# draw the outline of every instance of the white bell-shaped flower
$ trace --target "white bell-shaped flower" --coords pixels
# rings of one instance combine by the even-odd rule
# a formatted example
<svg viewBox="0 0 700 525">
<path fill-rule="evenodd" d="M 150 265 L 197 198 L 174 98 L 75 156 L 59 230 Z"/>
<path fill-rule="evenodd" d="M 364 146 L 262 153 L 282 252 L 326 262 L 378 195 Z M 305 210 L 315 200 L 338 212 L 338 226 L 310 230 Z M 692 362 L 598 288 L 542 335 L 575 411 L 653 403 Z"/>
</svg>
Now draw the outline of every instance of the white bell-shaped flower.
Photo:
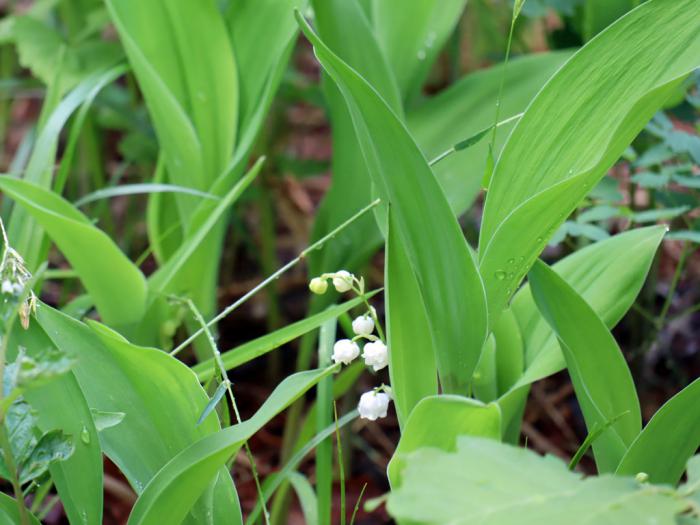
<svg viewBox="0 0 700 525">
<path fill-rule="evenodd" d="M 327 291 L 328 285 L 327 280 L 319 277 L 316 277 L 310 280 L 309 287 L 310 291 L 316 294 L 322 295 Z"/>
<path fill-rule="evenodd" d="M 352 323 L 353 332 L 357 335 L 366 337 L 372 334 L 374 330 L 375 326 L 374 320 L 369 314 L 365 314 L 356 318 Z"/>
<path fill-rule="evenodd" d="M 376 341 L 365 344 L 364 349 L 363 356 L 365 364 L 372 367 L 374 371 L 378 371 L 384 368 L 388 365 L 388 350 L 386 345 L 381 341 Z"/>
<path fill-rule="evenodd" d="M 4 294 L 14 294 L 14 288 L 13 284 L 9 279 L 8 281 L 7 279 L 2 281 L 1 288 L 1 292 Z"/>
<path fill-rule="evenodd" d="M 359 356 L 360 352 L 359 346 L 354 342 L 348 339 L 341 339 L 334 344 L 332 356 L 332 360 L 336 363 L 342 363 L 348 365 Z"/>
<path fill-rule="evenodd" d="M 332 281 L 335 288 L 339 293 L 343 293 L 348 291 L 352 289 L 353 275 L 349 272 L 345 270 L 340 270 L 333 275 Z"/>
<path fill-rule="evenodd" d="M 386 393 L 381 392 L 369 391 L 361 395 L 358 407 L 360 417 L 373 421 L 382 417 L 386 417 L 390 398 Z"/>
</svg>

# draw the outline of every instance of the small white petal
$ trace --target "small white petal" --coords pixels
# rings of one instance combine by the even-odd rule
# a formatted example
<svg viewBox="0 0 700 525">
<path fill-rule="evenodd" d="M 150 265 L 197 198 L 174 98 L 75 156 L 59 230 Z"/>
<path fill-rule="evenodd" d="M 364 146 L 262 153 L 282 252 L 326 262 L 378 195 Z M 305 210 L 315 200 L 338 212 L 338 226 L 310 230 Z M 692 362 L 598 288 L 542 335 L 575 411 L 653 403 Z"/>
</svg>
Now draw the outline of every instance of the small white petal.
<svg viewBox="0 0 700 525">
<path fill-rule="evenodd" d="M 388 366 L 388 350 L 385 344 L 381 341 L 376 341 L 365 344 L 364 349 L 363 356 L 366 366 L 371 366 L 374 371 L 378 371 Z"/>
<path fill-rule="evenodd" d="M 7 280 L 3 280 L 1 286 L 1 292 L 4 294 L 14 294 L 14 287 L 11 281 Z"/>
<path fill-rule="evenodd" d="M 358 405 L 358 410 L 361 417 L 373 421 L 382 417 L 386 417 L 390 398 L 388 395 L 382 392 L 369 391 L 361 395 Z"/>
<path fill-rule="evenodd" d="M 352 283 L 353 277 L 351 273 L 344 270 L 340 270 L 333 275 L 332 281 L 335 288 L 338 292 L 343 293 L 348 291 L 352 289 Z"/>
<path fill-rule="evenodd" d="M 367 336 L 371 335 L 374 330 L 375 326 L 374 321 L 371 316 L 366 314 L 358 317 L 352 322 L 352 326 L 353 332 L 357 335 L 363 336 Z"/>
<path fill-rule="evenodd" d="M 359 346 L 354 342 L 348 339 L 341 339 L 334 344 L 332 356 L 332 360 L 336 363 L 342 363 L 348 365 L 359 356 L 360 352 Z"/>
</svg>

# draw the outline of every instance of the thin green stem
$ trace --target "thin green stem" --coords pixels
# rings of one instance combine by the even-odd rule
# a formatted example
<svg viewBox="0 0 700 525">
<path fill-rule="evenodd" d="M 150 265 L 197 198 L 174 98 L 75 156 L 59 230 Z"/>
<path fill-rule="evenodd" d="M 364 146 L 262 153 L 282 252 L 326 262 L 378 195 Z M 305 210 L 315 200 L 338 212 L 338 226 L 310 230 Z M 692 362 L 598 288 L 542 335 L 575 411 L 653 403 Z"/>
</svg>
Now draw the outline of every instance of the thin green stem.
<svg viewBox="0 0 700 525">
<path fill-rule="evenodd" d="M 688 255 L 690 251 L 690 243 L 686 241 L 683 246 L 679 260 L 677 265 L 662 308 L 656 323 L 657 330 L 661 330 L 664 324 L 673 299 L 674 294 L 683 272 Z"/>
<path fill-rule="evenodd" d="M 219 369 L 221 376 L 221 381 L 226 385 L 227 393 L 233 409 L 238 424 L 242 423 L 242 421 L 232 389 L 232 383 L 228 378 L 227 373 L 215 340 L 209 328 L 199 310 L 190 298 L 186 298 L 185 302 L 195 318 L 196 322 L 200 324 L 205 334 L 216 364 Z M 254 457 L 250 448 L 247 439 L 244 443 L 245 451 L 251 466 L 251 469 L 262 508 L 266 525 L 269 525 L 269 512 L 267 508 Z"/>
<path fill-rule="evenodd" d="M 328 439 L 319 443 L 316 449 L 316 486 L 318 515 L 320 523 L 330 522 L 331 516 L 331 510 L 333 474 L 333 449 L 332 440 Z M 333 397 L 333 378 L 330 376 L 320 381 L 317 387 L 317 404 L 316 425 L 318 434 L 333 423 L 332 403 Z M 331 364 L 332 347 L 336 336 L 336 320 L 332 319 L 323 324 L 320 331 L 318 350 L 319 367 L 325 367 Z"/>
<path fill-rule="evenodd" d="M 363 485 L 354 508 L 353 513 L 351 517 L 350 525 L 354 525 L 355 519 L 358 511 L 365 491 L 367 487 L 366 481 Z"/>
<path fill-rule="evenodd" d="M 10 442 L 7 435 L 7 431 L 3 422 L 0 422 L 0 446 L 2 447 L 5 463 L 11 477 L 10 481 L 12 486 L 20 518 L 21 525 L 30 525 L 29 516 L 24 500 L 24 494 L 22 490 L 15 460 L 13 456 Z"/>
<path fill-rule="evenodd" d="M 340 487 L 340 525 L 346 525 L 346 504 L 345 481 L 344 465 L 340 432 L 338 423 L 337 406 L 334 400 L 333 405 L 335 424 L 335 430 L 337 445 L 337 451 Z"/>
<path fill-rule="evenodd" d="M 382 200 L 376 199 L 323 237 L 315 242 L 305 249 L 296 257 L 261 282 L 245 294 L 239 299 L 230 305 L 204 325 L 208 328 L 227 316 L 259 291 L 267 286 L 304 259 L 311 252 L 319 248 L 360 217 L 378 205 Z M 193 333 L 177 347 L 170 354 L 175 355 L 203 333 L 204 327 Z"/>
</svg>

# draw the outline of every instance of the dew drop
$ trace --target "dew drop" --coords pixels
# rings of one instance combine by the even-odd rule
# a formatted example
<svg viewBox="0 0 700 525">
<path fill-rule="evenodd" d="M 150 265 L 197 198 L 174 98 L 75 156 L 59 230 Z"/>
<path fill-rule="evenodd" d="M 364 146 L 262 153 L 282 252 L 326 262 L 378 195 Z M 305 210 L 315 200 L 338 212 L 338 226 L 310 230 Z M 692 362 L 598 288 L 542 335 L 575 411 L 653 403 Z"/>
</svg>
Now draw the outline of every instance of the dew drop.
<svg viewBox="0 0 700 525">
<path fill-rule="evenodd" d="M 512 258 L 508 260 L 508 264 L 513 264 L 515 263 L 515 259 L 513 258 Z"/>
<path fill-rule="evenodd" d="M 511 271 L 508 275 L 509 280 L 510 279 L 513 279 L 514 277 L 514 273 L 512 272 Z"/>
<path fill-rule="evenodd" d="M 82 442 L 87 445 L 90 444 L 91 438 L 90 439 L 90 434 L 87 428 L 83 427 L 81 431 L 80 436 Z"/>
<path fill-rule="evenodd" d="M 539 243 L 543 242 L 543 238 L 541 237 L 537 237 L 536 241 Z"/>
<path fill-rule="evenodd" d="M 525 258 L 524 256 L 520 256 L 518 259 L 518 260 L 520 263 L 524 262 Z"/>
<path fill-rule="evenodd" d="M 506 272 L 502 270 L 499 270 L 495 272 L 495 278 L 499 280 L 504 280 L 506 276 Z"/>
<path fill-rule="evenodd" d="M 418 60 L 422 61 L 425 60 L 426 56 L 426 54 L 425 50 L 422 49 L 418 51 L 417 56 Z"/>
</svg>

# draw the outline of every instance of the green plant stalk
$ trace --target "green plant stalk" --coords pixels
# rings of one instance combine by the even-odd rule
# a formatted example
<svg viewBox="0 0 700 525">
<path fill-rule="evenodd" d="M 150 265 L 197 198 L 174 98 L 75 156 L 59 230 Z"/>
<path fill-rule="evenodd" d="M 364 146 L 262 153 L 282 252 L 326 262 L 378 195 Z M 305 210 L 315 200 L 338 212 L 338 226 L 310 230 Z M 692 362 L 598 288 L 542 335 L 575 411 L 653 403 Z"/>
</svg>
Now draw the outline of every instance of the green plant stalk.
<svg viewBox="0 0 700 525">
<path fill-rule="evenodd" d="M 280 267 L 275 251 L 275 228 L 274 205 L 267 182 L 267 178 L 264 173 L 258 184 L 260 191 L 259 205 L 260 215 L 260 242 L 261 246 L 260 253 L 260 261 L 264 276 L 273 273 L 275 268 Z M 266 289 L 266 296 L 268 309 L 266 322 L 268 332 L 272 332 L 282 326 L 282 316 L 280 308 L 277 282 L 272 282 Z M 267 371 L 269 379 L 273 382 L 277 381 L 281 375 L 282 367 L 279 353 L 274 352 L 269 355 Z"/>
<path fill-rule="evenodd" d="M 346 525 L 346 497 L 345 482 L 344 461 L 342 447 L 342 442 L 340 434 L 340 428 L 338 424 L 337 406 L 334 400 L 333 406 L 335 425 L 335 431 L 337 446 L 337 453 L 339 474 L 340 492 L 340 525 Z"/>
<path fill-rule="evenodd" d="M 197 321 L 203 329 L 217 366 L 220 370 L 221 380 L 226 386 L 227 394 L 233 408 L 237 423 L 241 425 L 242 421 L 232 389 L 232 383 L 228 378 L 226 370 L 221 358 L 221 354 L 210 330 L 198 309 L 191 299 L 187 298 L 185 302 Z M 257 470 L 255 459 L 250 448 L 247 439 L 244 443 L 247 457 L 250 463 L 252 472 L 259 498 L 262 507 L 266 525 L 269 525 L 269 513 L 266 506 L 264 497 Z"/>
<path fill-rule="evenodd" d="M 305 259 L 308 254 L 336 236 L 340 232 L 360 217 L 375 207 L 381 202 L 380 199 L 376 199 L 323 237 L 306 248 L 296 257 L 261 282 L 209 321 L 201 328 L 194 332 L 190 336 L 170 353 L 175 355 L 203 333 L 205 329 L 210 327 L 228 315 L 260 290 L 276 280 L 283 274 L 300 262 Z"/>
<path fill-rule="evenodd" d="M 355 519 L 358 511 L 365 491 L 367 487 L 367 483 L 364 483 L 361 490 L 357 500 L 351 517 L 350 524 L 350 525 L 354 525 Z"/>
<path fill-rule="evenodd" d="M 318 517 L 321 523 L 330 523 L 331 515 L 333 472 L 333 448 L 331 439 L 326 439 L 318 444 L 316 448 L 316 485 Z M 332 412 L 333 392 L 333 378 L 330 376 L 321 380 L 317 386 L 317 406 L 316 423 L 317 433 L 321 433 L 326 428 L 333 423 Z M 318 350 L 319 366 L 325 367 L 331 364 L 332 349 L 336 335 L 336 322 L 333 318 L 322 325 L 320 331 Z"/>
<path fill-rule="evenodd" d="M 680 257 L 677 265 L 663 305 L 659 315 L 655 324 L 658 331 L 661 330 L 664 324 L 673 299 L 674 294 L 684 269 L 687 258 L 690 252 L 690 242 L 684 242 Z"/>
</svg>

